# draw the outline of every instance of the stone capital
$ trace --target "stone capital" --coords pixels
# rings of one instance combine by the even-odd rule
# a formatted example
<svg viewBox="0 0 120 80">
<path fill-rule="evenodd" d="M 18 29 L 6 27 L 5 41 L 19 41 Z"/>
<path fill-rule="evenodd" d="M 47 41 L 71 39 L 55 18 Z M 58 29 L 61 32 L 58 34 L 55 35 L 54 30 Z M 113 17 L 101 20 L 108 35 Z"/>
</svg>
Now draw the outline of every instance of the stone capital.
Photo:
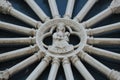
<svg viewBox="0 0 120 80">
<path fill-rule="evenodd" d="M 85 60 L 85 58 L 88 54 L 83 51 L 79 51 L 81 52 L 77 55 L 83 60 Z"/>
<path fill-rule="evenodd" d="M 71 59 L 73 63 L 77 63 L 75 62 L 79 61 L 78 55 L 77 57 L 76 55 L 71 58 Z"/>
<path fill-rule="evenodd" d="M 6 71 L 0 71 L 0 80 L 8 80 L 10 75 L 9 74 L 8 70 L 4 70 Z"/>
<path fill-rule="evenodd" d="M 52 64 L 56 64 L 60 65 L 60 60 L 58 58 L 54 58 Z"/>
<path fill-rule="evenodd" d="M 51 57 L 47 56 L 46 55 L 43 59 L 43 61 L 47 62 L 48 64 L 51 59 Z"/>
<path fill-rule="evenodd" d="M 5 0 L 0 0 L 0 12 L 4 14 L 9 14 L 9 12 L 12 7 L 11 3 L 9 1 Z"/>
<path fill-rule="evenodd" d="M 64 64 L 70 64 L 70 62 L 68 58 L 64 58 L 62 61 L 64 66 Z"/>
<path fill-rule="evenodd" d="M 111 8 L 114 14 L 119 14 L 120 12 L 120 0 L 113 0 L 111 4 L 110 3 L 110 8 Z"/>
<path fill-rule="evenodd" d="M 109 79 L 112 80 L 120 80 L 120 72 L 113 70 L 112 70 L 109 76 Z"/>
</svg>

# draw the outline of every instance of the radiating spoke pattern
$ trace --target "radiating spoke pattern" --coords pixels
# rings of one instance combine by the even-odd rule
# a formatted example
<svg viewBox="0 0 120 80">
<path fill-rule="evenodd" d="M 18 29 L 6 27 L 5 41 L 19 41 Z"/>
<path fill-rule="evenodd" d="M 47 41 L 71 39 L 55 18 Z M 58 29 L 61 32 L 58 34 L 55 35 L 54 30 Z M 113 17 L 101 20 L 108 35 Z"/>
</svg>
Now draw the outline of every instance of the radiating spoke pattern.
<svg viewBox="0 0 120 80">
<path fill-rule="evenodd" d="M 26 80 L 36 80 L 38 78 L 48 65 L 50 60 L 52 59 L 48 56 L 46 56 L 40 63 L 34 70 L 28 77 Z"/>
<path fill-rule="evenodd" d="M 35 44 L 35 38 L 29 37 L 27 38 L 0 38 L 0 45 L 30 45 Z"/>
<path fill-rule="evenodd" d="M 120 0 L 112 0 L 110 6 L 101 12 L 89 19 L 83 22 L 82 22 L 85 17 L 95 4 L 95 3 L 99 1 L 100 0 L 87 0 L 86 4 L 83 7 L 73 19 L 72 18 L 73 13 L 74 11 L 76 0 L 68 0 L 67 4 L 66 5 L 66 9 L 64 15 L 60 15 L 58 7 L 57 2 L 56 0 L 47 0 L 53 18 L 51 19 L 37 3 L 35 0 L 24 0 L 40 19 L 42 21 L 38 21 L 26 15 L 13 7 L 11 3 L 7 0 L 0 0 L 0 12 L 1 14 L 10 15 L 28 24 L 34 28 L 29 28 L 25 26 L 22 26 L 2 21 L 0 21 L 0 29 L 6 31 L 19 34 L 24 36 L 20 37 L 1 37 L 0 40 L 0 47 L 6 47 L 13 46 L 11 47 L 22 46 L 27 46 L 29 47 L 25 47 L 11 51 L 5 52 L 0 54 L 0 65 L 5 62 L 8 61 L 18 59 L 26 56 L 30 56 L 29 57 L 20 62 L 13 66 L 5 70 L 0 71 L 0 80 L 9 80 L 12 76 L 35 63 L 38 62 L 37 66 L 35 68 L 29 75 L 26 79 L 27 80 L 36 80 L 39 78 L 49 65 L 51 65 L 50 70 L 48 74 L 47 80 L 56 80 L 57 78 L 57 74 L 59 71 L 60 65 L 62 65 L 66 80 L 75 80 L 72 64 L 80 74 L 85 80 L 97 80 L 87 68 L 87 67 L 83 62 L 87 63 L 100 72 L 105 75 L 108 80 L 120 80 L 120 72 L 109 68 L 98 60 L 91 56 L 94 55 L 104 58 L 108 58 L 108 59 L 120 61 L 120 54 L 116 52 L 114 52 L 99 48 L 96 46 L 120 46 L 120 38 L 100 37 L 99 36 L 105 35 L 110 33 L 113 31 L 119 31 L 120 29 L 120 22 L 94 28 L 91 27 L 103 20 L 109 16 L 113 14 L 119 14 L 120 12 Z M 71 38 L 77 40 L 76 45 L 72 43 Z M 47 44 L 50 43 L 52 44 Z"/>
<path fill-rule="evenodd" d="M 16 33 L 22 34 L 30 36 L 34 36 L 36 33 L 35 29 L 32 29 L 21 26 L 16 25 L 8 23 L 1 21 L 0 22 L 0 29 L 10 31 Z"/>
<path fill-rule="evenodd" d="M 59 11 L 57 5 L 56 0 L 48 0 L 48 1 L 50 8 L 53 18 L 59 18 L 60 16 Z"/>
<path fill-rule="evenodd" d="M 66 78 L 66 80 L 74 80 L 74 79 L 71 67 L 69 60 L 70 59 L 64 58 L 63 61 L 63 65 L 64 71 Z"/>
<path fill-rule="evenodd" d="M 60 60 L 58 59 L 53 59 L 52 65 L 49 75 L 48 80 L 55 80 L 56 78 L 57 73 L 60 65 Z"/>
<path fill-rule="evenodd" d="M 42 21 L 46 21 L 50 19 L 49 18 L 42 10 L 36 3 L 34 0 L 25 0 L 26 2 L 33 10 L 38 16 Z"/>
<path fill-rule="evenodd" d="M 33 54 L 33 53 L 38 51 L 38 47 L 35 45 L 33 46 L 27 47 L 20 49 L 8 52 L 2 53 L 0 55 L 0 62 L 6 61 L 7 59 L 7 61 L 11 59 L 13 59 L 27 55 L 29 55 Z"/>
<path fill-rule="evenodd" d="M 75 20 L 79 21 L 80 23 L 87 14 L 94 5 L 98 0 L 88 0 L 87 2 L 82 9 L 77 15 L 74 19 Z M 81 17 L 81 15 L 82 15 L 82 16 Z"/>
</svg>

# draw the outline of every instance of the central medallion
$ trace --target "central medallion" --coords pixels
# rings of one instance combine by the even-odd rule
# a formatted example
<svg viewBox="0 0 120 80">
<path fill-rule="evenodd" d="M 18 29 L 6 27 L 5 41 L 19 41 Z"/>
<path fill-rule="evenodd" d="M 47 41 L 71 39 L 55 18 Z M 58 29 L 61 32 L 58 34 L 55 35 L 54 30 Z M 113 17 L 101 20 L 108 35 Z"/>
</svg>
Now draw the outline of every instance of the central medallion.
<svg viewBox="0 0 120 80">
<path fill-rule="evenodd" d="M 56 27 L 56 31 L 57 32 L 53 33 L 52 37 L 53 41 L 52 40 L 52 45 L 48 47 L 48 49 L 50 52 L 58 54 L 56 53 L 61 54 L 62 54 L 65 53 L 63 54 L 70 52 L 74 50 L 74 46 L 68 43 L 69 42 L 69 38 L 70 34 L 69 32 L 64 32 L 66 31 L 65 27 L 66 27 L 64 23 L 58 23 Z"/>
<path fill-rule="evenodd" d="M 36 41 L 41 51 L 45 52 L 48 55 L 52 57 L 56 57 L 61 58 L 66 57 L 70 57 L 78 53 L 83 49 L 85 44 L 86 44 L 87 39 L 87 35 L 85 30 L 83 26 L 80 24 L 74 21 L 67 19 L 54 19 L 52 20 L 51 20 L 42 25 L 38 30 L 36 36 Z M 76 38 L 80 40 L 77 41 L 80 41 L 76 44 L 72 44 L 71 40 L 76 41 L 73 39 L 77 39 L 75 38 L 74 37 L 78 37 Z M 52 44 L 47 45 L 49 44 L 45 44 L 45 39 L 47 39 L 49 36 L 51 40 L 46 40 L 51 43 Z M 73 37 L 71 37 L 72 35 Z"/>
</svg>

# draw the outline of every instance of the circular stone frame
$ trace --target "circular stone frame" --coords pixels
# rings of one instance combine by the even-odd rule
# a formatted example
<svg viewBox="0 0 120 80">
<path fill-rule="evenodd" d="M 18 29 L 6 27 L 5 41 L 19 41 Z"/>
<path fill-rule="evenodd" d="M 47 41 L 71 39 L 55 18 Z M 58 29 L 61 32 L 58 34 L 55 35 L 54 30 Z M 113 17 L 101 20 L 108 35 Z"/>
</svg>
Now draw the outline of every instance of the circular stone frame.
<svg viewBox="0 0 120 80">
<path fill-rule="evenodd" d="M 48 55 L 49 56 L 57 58 L 60 58 L 71 57 L 77 54 L 83 49 L 86 44 L 87 40 L 87 34 L 85 29 L 84 26 L 79 23 L 69 19 L 53 19 L 49 21 L 48 21 L 42 25 L 41 26 L 38 30 L 36 34 L 36 42 L 38 45 L 41 51 Z M 66 26 L 70 28 L 71 29 L 70 34 L 72 34 L 77 35 L 80 39 L 80 43 L 76 46 L 73 47 L 76 48 L 75 50 L 69 53 L 63 54 L 54 54 L 50 52 L 45 48 L 45 44 L 43 43 L 43 39 L 47 36 L 52 35 L 52 31 L 49 29 L 55 29 L 55 28 L 58 23 L 64 23 L 65 25 Z"/>
</svg>

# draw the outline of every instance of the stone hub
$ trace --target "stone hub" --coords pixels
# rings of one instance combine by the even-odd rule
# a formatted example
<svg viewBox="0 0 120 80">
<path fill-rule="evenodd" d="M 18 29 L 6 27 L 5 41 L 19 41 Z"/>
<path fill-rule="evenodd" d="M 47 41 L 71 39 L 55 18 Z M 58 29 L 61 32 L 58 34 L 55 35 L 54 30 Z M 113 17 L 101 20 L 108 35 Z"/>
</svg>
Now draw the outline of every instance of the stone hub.
<svg viewBox="0 0 120 80">
<path fill-rule="evenodd" d="M 83 26 L 80 24 L 74 21 L 66 19 L 55 19 L 51 20 L 43 24 L 38 30 L 36 36 L 36 41 L 41 51 L 42 51 L 48 55 L 52 57 L 64 58 L 65 57 L 70 57 L 78 53 L 83 49 L 85 44 L 86 44 L 87 39 L 87 35 L 85 30 Z M 70 35 L 74 35 L 78 37 L 80 40 L 80 42 L 76 45 L 71 44 L 69 43 L 69 39 Z M 44 43 L 44 39 L 49 36 L 50 36 L 52 37 L 52 42 L 51 42 L 52 44 L 51 45 L 47 45 Z"/>
</svg>

